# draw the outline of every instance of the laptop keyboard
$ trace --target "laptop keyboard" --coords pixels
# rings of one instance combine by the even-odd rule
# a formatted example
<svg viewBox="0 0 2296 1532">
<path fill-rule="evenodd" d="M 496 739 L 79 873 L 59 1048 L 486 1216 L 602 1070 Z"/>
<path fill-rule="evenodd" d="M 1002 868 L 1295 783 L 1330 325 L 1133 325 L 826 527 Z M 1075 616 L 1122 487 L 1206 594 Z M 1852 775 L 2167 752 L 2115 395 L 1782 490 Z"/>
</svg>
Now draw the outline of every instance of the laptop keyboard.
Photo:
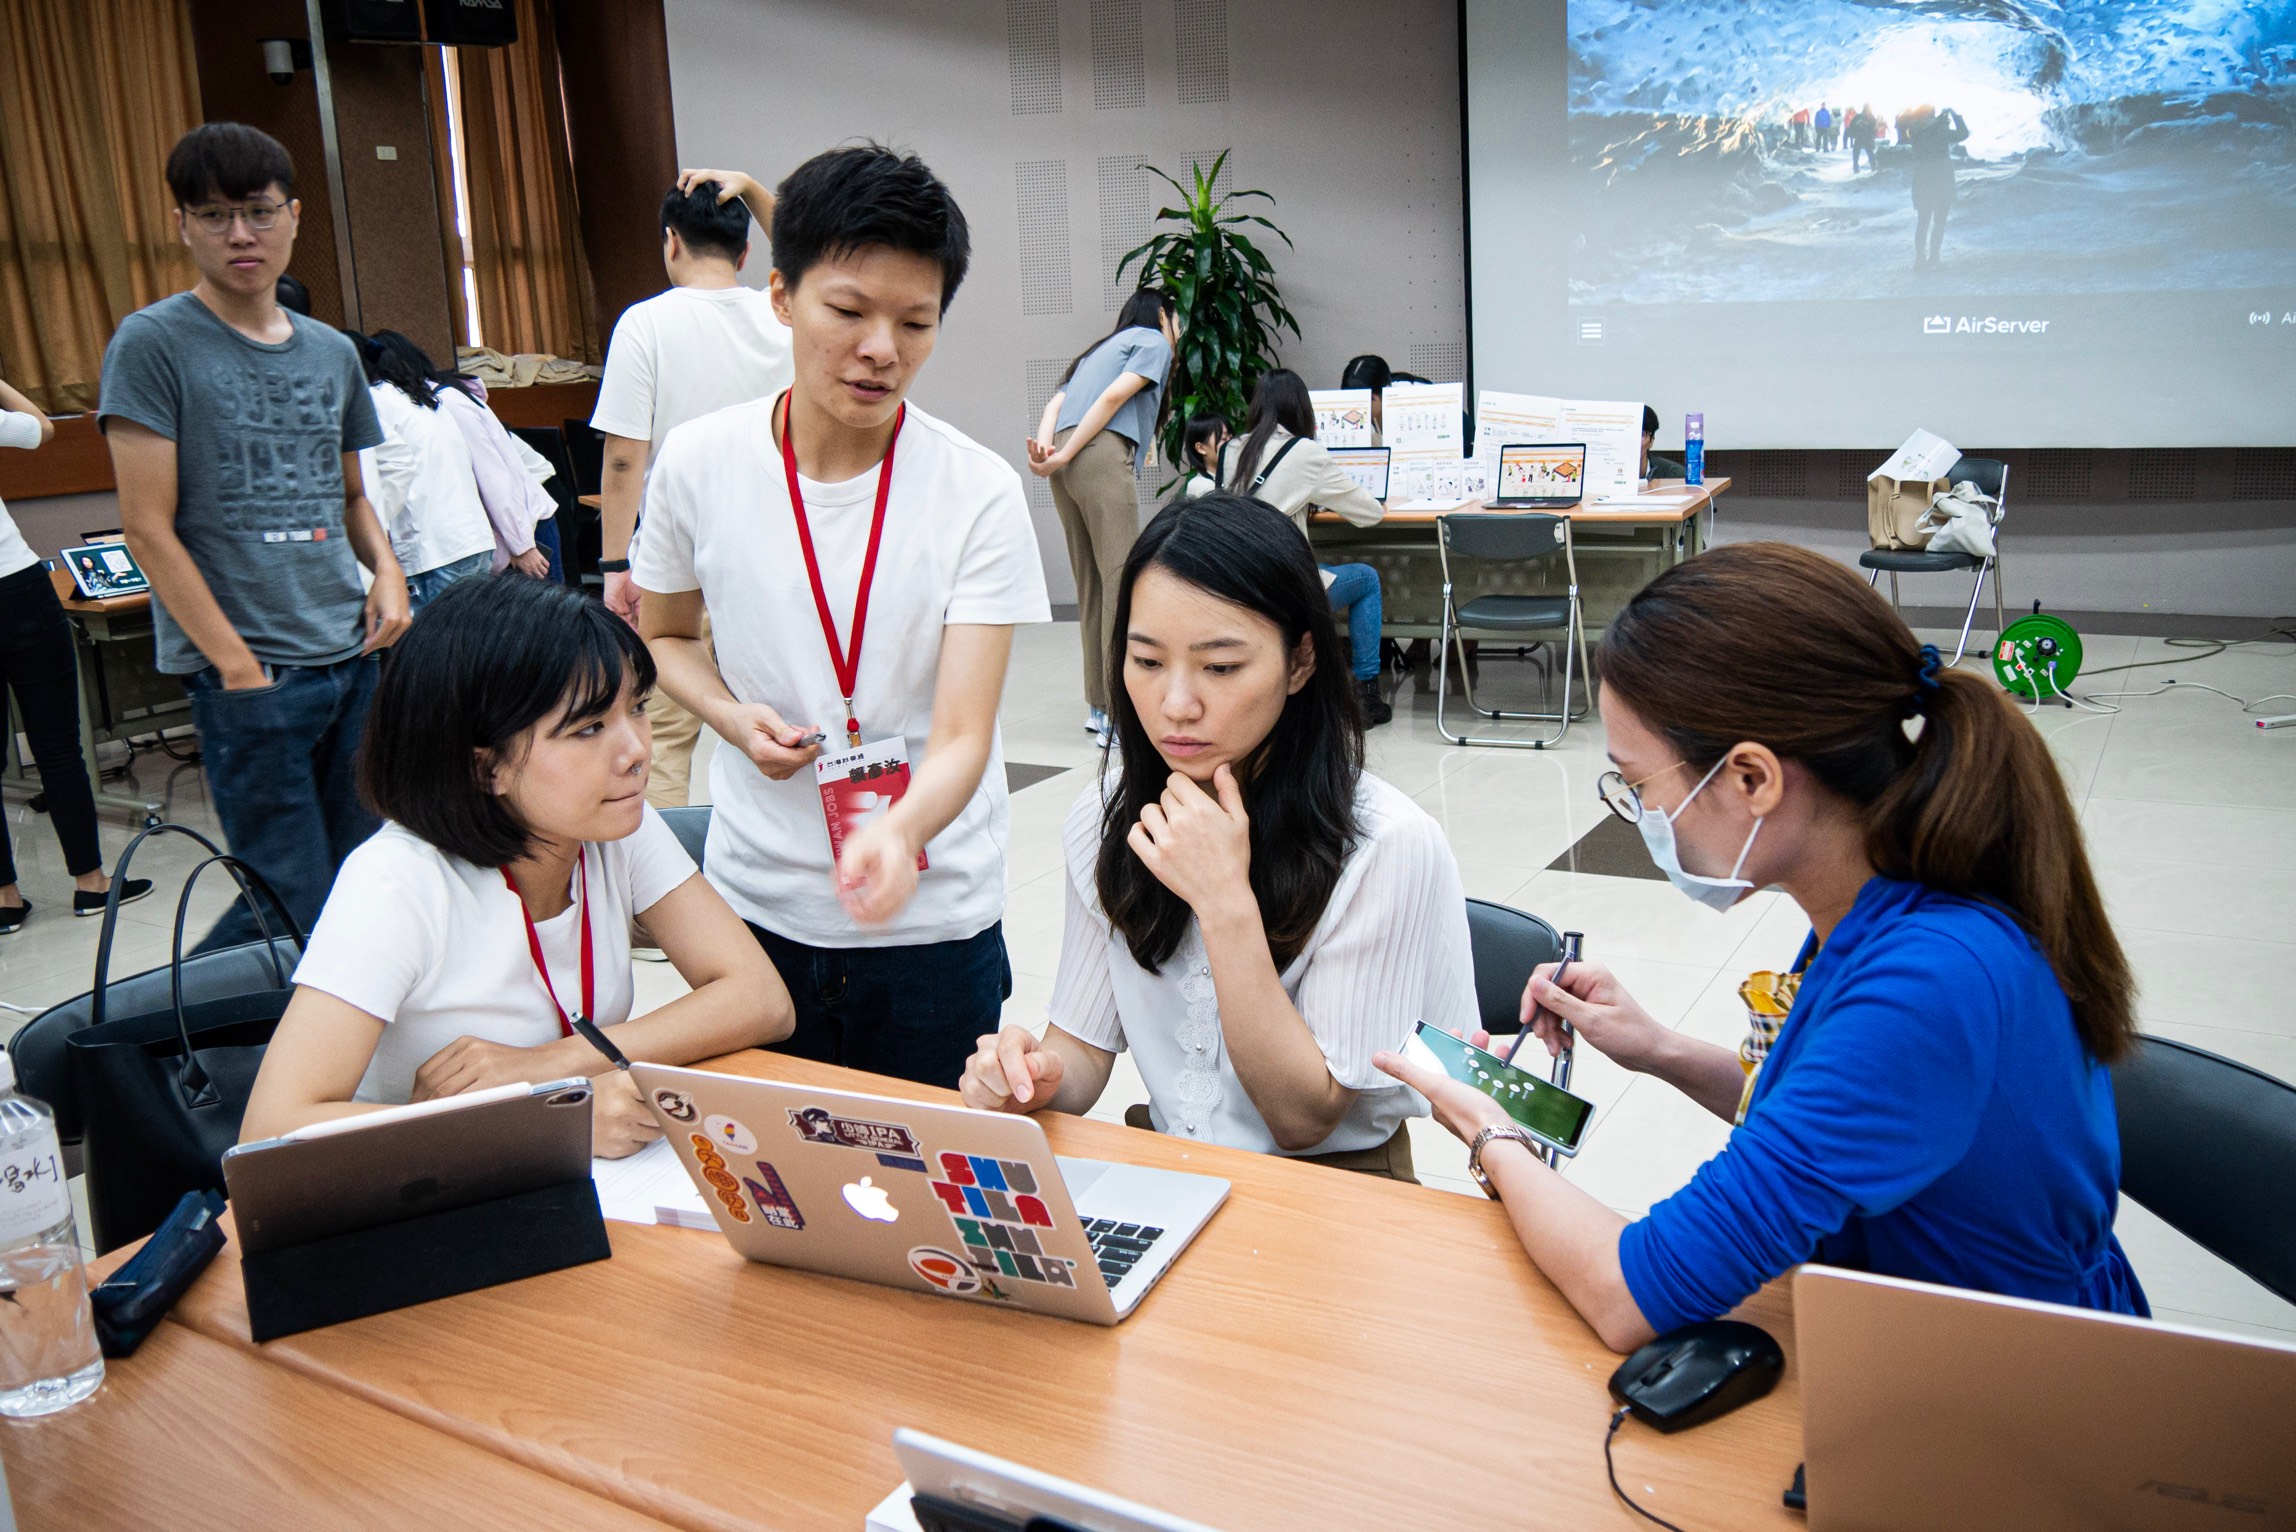
<svg viewBox="0 0 2296 1532">
<path fill-rule="evenodd" d="M 1113 1289 L 1130 1273 L 1136 1263 L 1165 1232 L 1160 1228 L 1106 1219 L 1085 1220 L 1085 1230 L 1107 1287 Z"/>
</svg>

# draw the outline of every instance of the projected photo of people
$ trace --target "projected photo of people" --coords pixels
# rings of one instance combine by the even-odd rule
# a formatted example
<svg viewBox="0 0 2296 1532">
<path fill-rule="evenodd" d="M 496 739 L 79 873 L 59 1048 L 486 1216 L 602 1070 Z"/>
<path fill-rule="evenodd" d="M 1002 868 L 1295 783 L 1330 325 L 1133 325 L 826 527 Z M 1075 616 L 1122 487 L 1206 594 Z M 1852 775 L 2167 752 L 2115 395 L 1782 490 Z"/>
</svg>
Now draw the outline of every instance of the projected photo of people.
<svg viewBox="0 0 2296 1532">
<path fill-rule="evenodd" d="M 1570 149 L 1583 235 L 1570 257 L 1571 298 L 1578 303 L 1752 302 L 1942 294 L 2202 291 L 2296 284 L 2296 0 L 1669 0 L 1569 0 Z"/>
</svg>

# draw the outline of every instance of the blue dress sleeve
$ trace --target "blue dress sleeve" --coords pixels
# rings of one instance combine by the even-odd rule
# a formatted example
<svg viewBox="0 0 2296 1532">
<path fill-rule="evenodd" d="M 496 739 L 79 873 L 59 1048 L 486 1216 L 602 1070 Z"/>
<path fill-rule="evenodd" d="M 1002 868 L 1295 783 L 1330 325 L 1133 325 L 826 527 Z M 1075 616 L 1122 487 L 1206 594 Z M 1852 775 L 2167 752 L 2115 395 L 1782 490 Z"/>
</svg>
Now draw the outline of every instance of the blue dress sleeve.
<svg viewBox="0 0 2296 1532">
<path fill-rule="evenodd" d="M 1625 1280 L 1645 1318 L 1660 1332 L 1726 1313 L 1771 1279 L 1812 1256 L 1820 1241 L 1857 1217 L 1876 1217 L 1902 1204 L 1963 1160 L 1993 1091 L 2005 1002 L 1988 966 L 2011 956 L 1984 950 L 2006 932 L 1943 931 L 1912 920 L 1870 933 L 1810 1009 L 1786 1024 L 1810 1029 L 1725 1147 L 1681 1189 L 1622 1232 L 1619 1252 Z"/>
</svg>

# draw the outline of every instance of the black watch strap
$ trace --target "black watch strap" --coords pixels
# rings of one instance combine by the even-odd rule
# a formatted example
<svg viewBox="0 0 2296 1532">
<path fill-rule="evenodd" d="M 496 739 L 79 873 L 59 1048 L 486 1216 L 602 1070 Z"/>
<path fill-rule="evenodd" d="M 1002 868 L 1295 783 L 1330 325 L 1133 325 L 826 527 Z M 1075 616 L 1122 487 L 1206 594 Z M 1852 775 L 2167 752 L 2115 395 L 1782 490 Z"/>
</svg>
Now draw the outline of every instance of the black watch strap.
<svg viewBox="0 0 2296 1532">
<path fill-rule="evenodd" d="M 631 566 L 627 557 L 617 559 L 600 559 L 596 566 L 601 573 L 628 572 Z"/>
</svg>

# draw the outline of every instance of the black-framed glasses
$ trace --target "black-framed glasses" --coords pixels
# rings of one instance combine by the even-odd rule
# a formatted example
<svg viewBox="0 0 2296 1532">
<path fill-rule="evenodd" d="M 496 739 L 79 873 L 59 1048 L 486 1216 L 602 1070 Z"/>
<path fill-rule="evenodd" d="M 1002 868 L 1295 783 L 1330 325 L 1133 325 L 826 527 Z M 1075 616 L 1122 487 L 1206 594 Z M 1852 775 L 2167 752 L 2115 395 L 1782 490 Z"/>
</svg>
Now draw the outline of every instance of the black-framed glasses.
<svg viewBox="0 0 2296 1532">
<path fill-rule="evenodd" d="M 250 230 L 260 233 L 272 231 L 285 209 L 283 205 L 259 200 L 240 205 L 210 204 L 188 209 L 187 213 L 207 234 L 219 236 L 229 233 L 235 219 L 243 219 Z"/>
<path fill-rule="evenodd" d="M 1615 815 L 1628 824 L 1638 824 L 1643 815 L 1644 809 L 1636 786 L 1627 782 L 1622 773 L 1613 770 L 1603 773 L 1597 780 L 1597 791 L 1604 805 Z"/>
</svg>

